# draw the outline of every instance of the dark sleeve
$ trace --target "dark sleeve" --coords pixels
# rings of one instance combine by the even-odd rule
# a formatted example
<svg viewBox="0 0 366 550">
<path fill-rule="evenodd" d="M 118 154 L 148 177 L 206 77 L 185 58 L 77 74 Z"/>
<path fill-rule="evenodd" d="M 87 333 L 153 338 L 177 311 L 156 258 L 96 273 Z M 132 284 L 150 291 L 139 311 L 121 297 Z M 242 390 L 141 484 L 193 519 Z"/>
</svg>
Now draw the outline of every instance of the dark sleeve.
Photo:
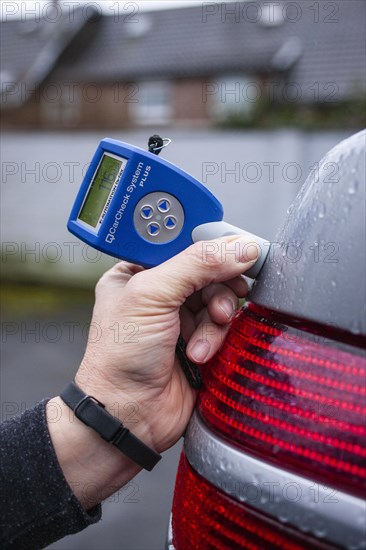
<svg viewBox="0 0 366 550">
<path fill-rule="evenodd" d="M 4 549 L 29 550 L 42 548 L 67 535 L 75 533 L 100 520 L 102 507 L 98 506 L 87 512 L 74 495 L 64 476 L 56 456 L 47 426 L 45 410 L 46 400 L 23 414 L 1 424 L 0 429 L 0 443 L 1 477 L 0 484 L 1 520 L 0 548 Z"/>
</svg>

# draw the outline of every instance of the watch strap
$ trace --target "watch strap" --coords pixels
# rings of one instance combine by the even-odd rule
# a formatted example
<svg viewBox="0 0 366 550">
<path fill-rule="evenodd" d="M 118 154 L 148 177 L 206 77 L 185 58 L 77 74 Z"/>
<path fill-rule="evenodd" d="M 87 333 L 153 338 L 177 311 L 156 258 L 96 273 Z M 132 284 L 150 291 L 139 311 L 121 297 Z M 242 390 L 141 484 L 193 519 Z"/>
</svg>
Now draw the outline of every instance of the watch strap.
<svg viewBox="0 0 366 550">
<path fill-rule="evenodd" d="M 64 403 L 72 409 L 76 417 L 89 427 L 93 429 L 106 441 L 112 444 L 133 461 L 146 470 L 151 471 L 161 458 L 161 456 L 135 436 L 115 417 L 106 410 L 104 405 L 94 397 L 86 394 L 72 381 L 61 393 L 60 396 Z"/>
</svg>

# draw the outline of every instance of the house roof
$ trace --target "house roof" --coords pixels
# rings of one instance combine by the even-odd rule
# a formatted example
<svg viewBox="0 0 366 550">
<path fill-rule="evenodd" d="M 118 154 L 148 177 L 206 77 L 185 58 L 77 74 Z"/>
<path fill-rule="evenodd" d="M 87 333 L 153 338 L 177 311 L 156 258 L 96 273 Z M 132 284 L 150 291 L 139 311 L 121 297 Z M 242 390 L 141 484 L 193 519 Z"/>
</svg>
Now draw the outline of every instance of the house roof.
<svg viewBox="0 0 366 550">
<path fill-rule="evenodd" d="M 32 20 L 18 21 L 12 21 L 1 23 L 0 42 L 0 80 L 2 100 L 6 96 L 7 106 L 18 106 L 25 102 L 31 94 L 31 91 L 36 89 L 50 73 L 59 61 L 61 55 L 80 33 L 85 26 L 96 15 L 89 12 L 85 18 L 81 10 L 75 10 L 72 20 L 64 12 L 56 23 L 50 20 L 37 22 Z"/>
<path fill-rule="evenodd" d="M 322 0 L 311 7 L 309 3 L 298 2 L 286 3 L 280 6 L 280 18 L 277 25 L 265 24 L 264 7 L 259 21 L 258 2 L 237 2 L 226 5 L 212 3 L 216 13 L 204 15 L 201 2 L 198 6 L 160 11 L 142 12 L 127 17 L 124 12 L 117 16 L 102 16 L 98 21 L 86 26 L 84 32 L 88 32 L 88 43 L 82 41 L 77 48 L 69 46 L 58 61 L 50 76 L 51 80 L 80 82 L 117 81 L 197 76 L 214 76 L 224 73 L 278 73 L 287 71 L 289 81 L 295 83 L 301 89 L 302 99 L 317 99 L 317 89 L 323 97 L 336 100 L 348 95 L 358 86 L 365 90 L 365 2 L 358 0 L 342 0 L 334 3 Z M 45 39 L 40 31 L 22 36 L 22 23 L 18 22 L 1 23 L 2 72 L 21 74 L 44 44 Z M 235 16 L 228 12 L 237 10 Z"/>
</svg>

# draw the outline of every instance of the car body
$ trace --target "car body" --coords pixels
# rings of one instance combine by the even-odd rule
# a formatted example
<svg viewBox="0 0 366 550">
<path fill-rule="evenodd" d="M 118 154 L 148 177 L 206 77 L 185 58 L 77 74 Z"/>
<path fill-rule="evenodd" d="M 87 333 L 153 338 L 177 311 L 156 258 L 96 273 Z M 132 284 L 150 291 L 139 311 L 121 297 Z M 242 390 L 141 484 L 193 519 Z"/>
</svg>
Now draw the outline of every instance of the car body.
<svg viewBox="0 0 366 550">
<path fill-rule="evenodd" d="M 211 549 L 336 548 L 365 549 L 366 430 L 365 425 L 366 330 L 365 301 L 366 264 L 365 257 L 365 132 L 361 132 L 339 144 L 327 154 L 309 176 L 292 206 L 245 305 L 233 320 L 229 333 L 220 351 L 205 369 L 204 384 L 187 432 L 177 475 L 168 545 L 169 550 Z"/>
</svg>

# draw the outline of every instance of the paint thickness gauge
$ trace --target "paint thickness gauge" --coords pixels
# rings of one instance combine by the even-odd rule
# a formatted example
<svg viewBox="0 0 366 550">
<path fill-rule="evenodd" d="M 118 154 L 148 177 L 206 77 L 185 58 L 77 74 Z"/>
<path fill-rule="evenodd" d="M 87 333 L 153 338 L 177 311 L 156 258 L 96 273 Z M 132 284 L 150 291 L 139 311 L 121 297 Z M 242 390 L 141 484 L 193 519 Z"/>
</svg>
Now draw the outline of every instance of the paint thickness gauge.
<svg viewBox="0 0 366 550">
<path fill-rule="evenodd" d="M 223 221 L 223 207 L 213 194 L 197 180 L 177 166 L 159 157 L 153 153 L 119 141 L 107 138 L 101 141 L 89 167 L 74 204 L 68 223 L 68 230 L 89 245 L 107 254 L 146 267 L 152 267 L 165 261 L 197 241 L 205 241 L 228 235 L 239 234 L 247 234 L 260 246 L 261 252 L 257 262 L 244 274 L 254 279 L 261 269 L 269 250 L 269 242 Z"/>
</svg>

